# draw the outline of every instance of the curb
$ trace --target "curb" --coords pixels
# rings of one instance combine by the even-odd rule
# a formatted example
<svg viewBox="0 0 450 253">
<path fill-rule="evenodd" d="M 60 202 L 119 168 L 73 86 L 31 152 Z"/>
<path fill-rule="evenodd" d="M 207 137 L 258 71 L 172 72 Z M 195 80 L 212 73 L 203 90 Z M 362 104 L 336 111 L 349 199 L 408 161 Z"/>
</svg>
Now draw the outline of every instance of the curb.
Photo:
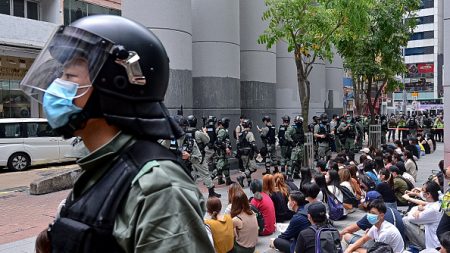
<svg viewBox="0 0 450 253">
<path fill-rule="evenodd" d="M 78 176 L 81 172 L 81 168 L 76 164 L 71 170 L 67 171 L 54 175 L 50 175 L 34 181 L 30 185 L 30 189 L 29 191 L 31 195 L 40 195 L 68 189 L 72 188 L 74 183 Z"/>
</svg>

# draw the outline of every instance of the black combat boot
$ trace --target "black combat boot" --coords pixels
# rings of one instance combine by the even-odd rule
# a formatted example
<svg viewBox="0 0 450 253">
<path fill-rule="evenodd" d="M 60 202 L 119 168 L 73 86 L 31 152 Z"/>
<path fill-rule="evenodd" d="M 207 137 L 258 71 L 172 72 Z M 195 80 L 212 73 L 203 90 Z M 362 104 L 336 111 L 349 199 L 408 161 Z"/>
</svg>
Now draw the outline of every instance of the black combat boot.
<svg viewBox="0 0 450 253">
<path fill-rule="evenodd" d="M 222 177 L 218 177 L 218 185 L 226 184 L 225 183 L 225 182 Z"/>
<path fill-rule="evenodd" d="M 226 177 L 226 185 L 228 186 L 234 183 L 236 182 L 232 181 L 230 177 Z"/>
<path fill-rule="evenodd" d="M 221 196 L 221 194 L 216 193 L 214 190 L 214 186 L 208 189 L 209 193 L 209 194 L 208 198 L 215 197 L 220 198 Z"/>
<path fill-rule="evenodd" d="M 238 176 L 237 179 L 238 183 L 242 186 L 240 187 L 244 187 L 244 176 Z"/>
</svg>

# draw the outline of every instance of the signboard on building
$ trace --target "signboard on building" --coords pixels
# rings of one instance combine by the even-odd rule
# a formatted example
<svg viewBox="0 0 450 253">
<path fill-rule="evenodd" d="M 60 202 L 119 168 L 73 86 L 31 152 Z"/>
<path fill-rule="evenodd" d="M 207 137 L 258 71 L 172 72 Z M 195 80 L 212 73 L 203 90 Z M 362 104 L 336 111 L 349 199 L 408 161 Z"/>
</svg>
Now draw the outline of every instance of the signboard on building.
<svg viewBox="0 0 450 253">
<path fill-rule="evenodd" d="M 418 63 L 414 64 L 407 64 L 407 67 L 409 74 L 423 74 L 434 73 L 434 64 L 432 63 Z"/>
<path fill-rule="evenodd" d="M 0 80 L 22 80 L 32 63 L 33 63 L 34 59 L 25 58 L 21 58 L 10 56 L 0 56 Z"/>
</svg>

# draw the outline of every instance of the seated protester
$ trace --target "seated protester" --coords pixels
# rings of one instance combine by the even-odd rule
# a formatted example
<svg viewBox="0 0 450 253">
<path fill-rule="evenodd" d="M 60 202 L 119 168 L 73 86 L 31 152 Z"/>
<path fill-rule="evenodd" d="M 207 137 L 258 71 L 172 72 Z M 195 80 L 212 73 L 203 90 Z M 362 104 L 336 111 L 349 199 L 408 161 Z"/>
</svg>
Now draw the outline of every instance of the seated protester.
<svg viewBox="0 0 450 253">
<path fill-rule="evenodd" d="M 316 249 L 316 231 L 321 228 L 333 228 L 327 218 L 326 208 L 323 203 L 317 202 L 309 205 L 308 209 L 308 213 L 307 217 L 311 224 L 309 227 L 301 231 L 298 236 L 297 241 L 294 252 L 299 253 L 313 253 L 317 252 Z M 336 238 L 339 242 L 338 232 L 336 230 Z"/>
<path fill-rule="evenodd" d="M 421 151 L 423 147 L 424 154 L 428 154 L 432 153 L 430 151 L 430 147 L 427 141 L 424 136 L 422 136 L 420 137 L 420 141 L 419 143 L 421 147 Z"/>
<path fill-rule="evenodd" d="M 288 220 L 292 217 L 293 213 L 288 209 L 287 204 L 287 195 L 285 195 L 278 189 L 275 186 L 274 176 L 271 174 L 267 174 L 263 176 L 263 192 L 270 196 L 271 199 L 275 208 L 276 222 L 280 222 L 280 223 Z"/>
<path fill-rule="evenodd" d="M 408 205 L 408 201 L 406 201 L 403 197 L 403 196 L 408 190 L 412 190 L 413 186 L 411 182 L 407 181 L 402 175 L 402 173 L 398 167 L 394 165 L 393 164 L 390 168 L 391 174 L 393 176 L 394 180 L 394 193 L 397 203 L 397 205 L 403 206 L 407 206 Z"/>
<path fill-rule="evenodd" d="M 361 248 L 364 244 L 370 240 L 374 240 L 376 242 L 380 242 L 384 243 L 388 245 L 392 248 L 395 253 L 399 253 L 403 252 L 404 248 L 404 242 L 401 234 L 397 228 L 392 224 L 385 220 L 385 215 L 387 211 L 387 207 L 382 200 L 376 199 L 378 200 L 371 201 L 368 206 L 369 213 L 367 215 L 367 219 L 372 226 L 365 235 L 349 246 L 344 252 L 349 253 L 356 251 L 361 252 L 367 252 L 367 249 Z"/>
<path fill-rule="evenodd" d="M 357 200 L 360 200 L 362 195 L 362 191 L 360 186 L 359 183 L 357 175 L 357 167 L 354 165 L 350 165 L 346 167 L 349 171 L 350 172 L 351 180 L 350 182 L 353 189 L 354 189 Z"/>
<path fill-rule="evenodd" d="M 339 201 L 339 202 L 343 203 L 344 207 L 344 218 L 348 213 L 347 209 L 348 210 L 352 210 L 353 208 L 354 207 L 348 204 L 344 204 L 344 196 L 342 190 L 341 192 L 340 179 L 338 172 L 337 171 L 332 169 L 333 170 L 329 170 L 327 176 L 328 176 L 327 181 L 327 185 L 328 192 L 326 193 L 330 193 L 336 197 Z"/>
<path fill-rule="evenodd" d="M 444 166 L 444 160 L 442 160 L 438 163 L 439 171 L 433 179 L 434 181 L 440 185 L 442 193 L 444 190 L 444 177 L 445 173 Z"/>
<path fill-rule="evenodd" d="M 246 194 L 242 191 L 238 191 L 233 197 L 232 202 L 231 217 L 233 218 L 234 234 L 235 235 L 234 250 L 235 253 L 252 253 L 255 251 L 255 247 L 258 240 L 258 231 L 259 229 L 256 215 L 250 208 L 249 202 Z"/>
<path fill-rule="evenodd" d="M 288 178 L 286 174 L 282 173 L 284 180 L 284 181 L 289 188 L 289 192 L 294 191 L 296 191 L 300 190 L 298 188 L 293 181 L 293 179 L 289 179 L 288 181 Z"/>
<path fill-rule="evenodd" d="M 412 175 L 407 172 L 406 171 L 405 165 L 404 162 L 400 161 L 395 164 L 399 169 L 402 173 L 402 177 L 403 177 L 408 180 L 414 185 L 416 182 Z"/>
<path fill-rule="evenodd" d="M 381 168 L 379 175 L 381 182 L 381 183 L 376 186 L 376 191 L 377 191 L 382 195 L 386 206 L 390 207 L 397 210 L 397 206 L 396 197 L 394 193 L 394 179 L 390 172 L 387 169 L 383 168 L 382 170 Z"/>
<path fill-rule="evenodd" d="M 426 203 L 425 205 L 420 205 L 413 207 L 403 219 L 405 227 L 405 233 L 411 244 L 420 249 L 431 248 L 435 248 L 439 247 L 439 242 L 436 233 L 441 217 L 442 217 L 440 208 L 439 197 L 439 193 L 440 189 L 439 185 L 432 181 L 428 181 L 423 186 L 421 195 L 425 199 Z M 409 201 L 411 199 L 406 193 L 404 198 Z"/>
<path fill-rule="evenodd" d="M 440 253 L 450 253 L 450 231 L 447 231 L 445 232 L 439 236 L 439 240 L 441 245 L 440 246 Z"/>
<path fill-rule="evenodd" d="M 408 145 L 405 146 L 405 154 L 407 150 L 408 151 L 411 152 L 412 155 L 417 159 L 421 158 L 420 157 L 420 147 L 416 146 L 417 144 L 417 138 L 413 137 L 411 137 L 408 142 Z"/>
<path fill-rule="evenodd" d="M 228 191 L 228 204 L 224 212 L 224 214 L 230 214 L 232 205 L 232 201 L 234 197 L 234 196 L 238 191 L 242 191 L 243 193 L 243 190 L 240 184 L 238 183 L 233 183 L 229 186 Z"/>
<path fill-rule="evenodd" d="M 309 205 L 309 204 L 317 202 L 321 202 L 324 203 L 321 201 L 323 200 L 318 197 L 321 192 L 321 190 L 317 183 L 313 182 L 315 183 L 310 183 L 305 185 L 304 188 L 304 193 L 305 199 L 308 203 L 306 207 Z M 306 209 L 308 208 L 304 208 Z"/>
<path fill-rule="evenodd" d="M 365 161 L 368 160 L 366 155 L 364 154 L 362 154 L 359 159 L 360 162 L 359 163 L 357 166 L 358 172 L 361 173 L 363 172 L 364 164 Z"/>
<path fill-rule="evenodd" d="M 308 184 L 306 183 L 310 183 L 314 180 L 312 180 L 312 175 L 311 170 L 307 167 L 302 167 L 300 170 L 301 179 L 299 187 L 300 191 L 304 192 L 303 191 L 303 185 Z"/>
<path fill-rule="evenodd" d="M 275 208 L 271 199 L 266 193 L 262 192 L 262 184 L 260 180 L 254 179 L 250 185 L 250 189 L 254 195 L 250 202 L 254 206 L 260 211 L 264 219 L 264 230 L 259 235 L 269 235 L 275 233 L 276 227 Z"/>
<path fill-rule="evenodd" d="M 320 190 L 316 198 L 319 201 L 325 204 L 326 203 L 327 191 L 327 184 L 325 175 L 318 175 L 314 177 L 314 180 L 316 184 L 317 184 Z M 312 202 L 310 201 L 309 201 L 310 203 Z M 306 195 L 306 192 L 305 193 Z"/>
<path fill-rule="evenodd" d="M 365 231 L 371 228 L 372 224 L 368 220 L 366 214 L 356 223 L 350 225 L 344 228 L 340 233 L 342 237 L 347 244 L 352 244 L 356 242 L 356 241 L 362 237 L 354 233 L 358 232 L 357 231 L 361 230 Z M 394 225 L 399 231 L 403 236 L 404 230 L 404 226 L 401 215 L 398 210 L 388 207 L 384 216 L 384 220 Z M 371 202 L 375 200 L 382 200 L 381 194 L 376 191 L 369 191 L 366 195 L 365 201 L 361 206 L 364 210 L 369 211 L 368 207 Z M 369 248 L 373 245 L 373 241 L 369 241 L 364 244 L 364 248 Z"/>
<path fill-rule="evenodd" d="M 305 196 L 302 192 L 298 191 L 293 191 L 289 196 L 289 200 L 288 204 L 290 209 L 296 213 L 294 215 L 290 221 L 286 231 L 282 233 L 275 239 L 270 247 L 278 250 L 281 252 L 290 253 L 294 252 L 295 247 L 297 240 L 298 234 L 303 230 L 309 227 L 310 223 L 307 217 L 307 213 L 304 208 L 306 203 Z M 318 192 L 318 186 L 317 189 Z"/>
<path fill-rule="evenodd" d="M 327 167 L 326 169 L 327 165 L 326 162 L 322 160 L 318 160 L 320 161 L 317 161 L 316 166 L 316 171 L 315 175 L 320 174 L 321 174 L 325 175 L 327 172 Z"/>
<path fill-rule="evenodd" d="M 412 153 L 408 151 L 406 151 L 405 154 L 406 159 L 405 166 L 406 172 L 410 174 L 415 179 L 413 180 L 417 181 L 417 173 L 418 167 L 415 161 Z"/>
<path fill-rule="evenodd" d="M 388 154 L 384 154 L 383 158 L 386 170 L 387 169 L 391 168 L 389 167 L 392 166 L 392 155 Z"/>
<path fill-rule="evenodd" d="M 443 214 L 438 227 L 437 230 L 437 234 L 441 234 L 445 232 L 446 231 L 450 231 L 450 182 L 449 185 L 447 189 L 447 191 L 442 198 L 441 210 L 443 211 Z M 448 166 L 445 171 L 444 175 L 445 179 L 450 181 L 450 166 Z"/>
<path fill-rule="evenodd" d="M 363 168 L 365 175 L 369 176 L 377 186 L 380 182 L 381 183 L 379 179 L 375 170 L 375 164 L 374 162 L 370 160 L 366 160 L 364 163 L 364 167 Z"/>
<path fill-rule="evenodd" d="M 205 223 L 209 228 L 211 232 L 214 243 L 215 253 L 222 253 L 233 252 L 234 242 L 233 220 L 230 215 L 226 214 L 221 216 L 220 213 L 222 206 L 220 199 L 216 197 L 208 198 L 206 205 L 207 211 L 211 218 L 205 220 Z"/>
</svg>

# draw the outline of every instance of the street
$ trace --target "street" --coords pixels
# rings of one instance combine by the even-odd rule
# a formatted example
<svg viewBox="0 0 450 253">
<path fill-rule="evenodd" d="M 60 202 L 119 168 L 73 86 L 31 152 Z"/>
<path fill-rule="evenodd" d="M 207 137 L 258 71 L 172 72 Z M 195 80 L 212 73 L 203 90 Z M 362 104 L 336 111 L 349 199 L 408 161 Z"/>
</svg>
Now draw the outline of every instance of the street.
<svg viewBox="0 0 450 253">
<path fill-rule="evenodd" d="M 36 235 L 45 228 L 54 218 L 56 210 L 59 204 L 68 194 L 69 190 L 48 194 L 35 196 L 29 195 L 28 191 L 29 183 L 36 178 L 53 173 L 58 173 L 72 166 L 60 166 L 48 168 L 41 168 L 23 172 L 4 172 L 0 173 L 0 253 L 29 253 L 34 252 L 34 240 Z M 417 163 L 419 167 L 417 185 L 418 186 L 424 183 L 433 170 L 438 170 L 438 163 L 443 157 L 444 146 L 443 143 L 437 143 L 437 149 L 434 153 L 421 158 Z M 271 238 L 276 237 L 280 232 L 277 231 L 276 234 L 264 237 L 260 237 L 257 246 L 257 252 L 265 252 L 272 253 L 276 252 L 268 247 Z M 344 221 L 335 222 L 336 227 L 341 228 L 359 219 L 363 213 L 360 210 L 351 215 Z M 216 186 L 217 193 L 223 194 L 221 198 L 223 210 L 227 203 L 227 189 L 226 185 Z M 198 185 L 205 197 L 207 197 L 208 192 L 200 181 Z M 253 174 L 253 177 L 262 178 L 261 172 L 265 170 L 261 168 Z M 232 175 L 233 181 L 240 174 L 236 171 L 232 171 Z M 244 190 L 248 196 L 251 196 L 247 186 Z M 294 180 L 297 185 L 299 180 Z"/>
</svg>

